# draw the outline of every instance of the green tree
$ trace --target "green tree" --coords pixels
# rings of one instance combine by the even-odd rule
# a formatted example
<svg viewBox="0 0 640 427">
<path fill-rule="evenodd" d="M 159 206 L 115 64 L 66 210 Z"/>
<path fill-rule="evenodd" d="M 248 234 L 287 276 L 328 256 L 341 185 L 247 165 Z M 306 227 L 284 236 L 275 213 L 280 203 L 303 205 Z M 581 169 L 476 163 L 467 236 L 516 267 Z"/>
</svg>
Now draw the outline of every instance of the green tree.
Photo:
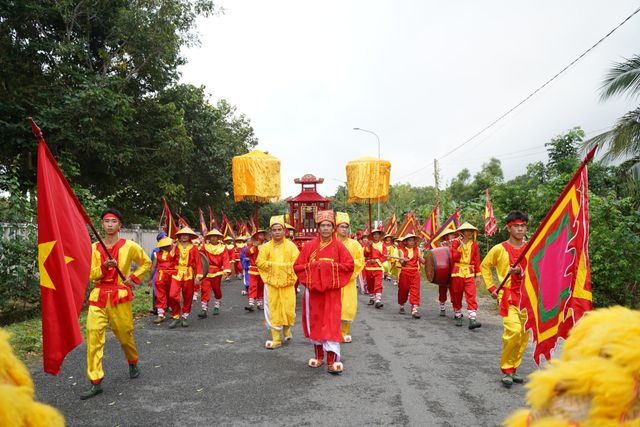
<svg viewBox="0 0 640 427">
<path fill-rule="evenodd" d="M 584 144 L 584 148 L 589 148 L 596 144 L 600 144 L 605 149 L 603 159 L 608 162 L 625 157 L 637 157 L 640 153 L 640 106 L 620 117 L 612 129 L 590 139 Z M 615 64 L 605 77 L 601 90 L 601 100 L 605 101 L 615 96 L 626 95 L 630 98 L 637 98 L 640 94 L 640 55 L 635 55 L 629 59 Z"/>
</svg>

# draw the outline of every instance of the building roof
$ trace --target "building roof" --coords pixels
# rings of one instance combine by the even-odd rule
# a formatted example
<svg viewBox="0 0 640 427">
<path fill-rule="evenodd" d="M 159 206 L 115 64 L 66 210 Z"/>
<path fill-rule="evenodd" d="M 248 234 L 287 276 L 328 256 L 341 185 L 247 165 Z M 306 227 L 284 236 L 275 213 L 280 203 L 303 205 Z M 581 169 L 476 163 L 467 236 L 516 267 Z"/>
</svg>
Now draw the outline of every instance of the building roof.
<svg viewBox="0 0 640 427">
<path fill-rule="evenodd" d="M 322 201 L 331 202 L 333 199 L 326 198 L 321 195 L 315 191 L 304 191 L 297 195 L 287 200 L 288 203 L 297 202 L 324 202 Z"/>
</svg>

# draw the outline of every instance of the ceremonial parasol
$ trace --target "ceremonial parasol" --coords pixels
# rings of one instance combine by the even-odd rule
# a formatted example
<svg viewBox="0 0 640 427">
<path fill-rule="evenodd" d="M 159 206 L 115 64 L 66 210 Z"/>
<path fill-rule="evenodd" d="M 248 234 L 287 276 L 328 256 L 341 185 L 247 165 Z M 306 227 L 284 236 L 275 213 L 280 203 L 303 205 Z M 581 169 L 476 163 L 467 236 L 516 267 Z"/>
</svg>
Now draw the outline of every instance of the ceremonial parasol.
<svg viewBox="0 0 640 427">
<path fill-rule="evenodd" d="M 259 228 L 258 211 L 260 202 L 271 202 L 280 199 L 280 160 L 275 157 L 257 150 L 255 150 L 246 154 L 233 157 L 232 162 L 232 172 L 235 202 L 244 201 L 254 201 L 256 207 L 255 218 L 256 224 Z"/>
<path fill-rule="evenodd" d="M 372 230 L 371 207 L 371 203 L 388 201 L 391 163 L 389 161 L 372 157 L 364 157 L 350 162 L 346 166 L 348 196 L 348 203 L 368 203 L 369 207 L 369 224 L 370 230 Z"/>
</svg>

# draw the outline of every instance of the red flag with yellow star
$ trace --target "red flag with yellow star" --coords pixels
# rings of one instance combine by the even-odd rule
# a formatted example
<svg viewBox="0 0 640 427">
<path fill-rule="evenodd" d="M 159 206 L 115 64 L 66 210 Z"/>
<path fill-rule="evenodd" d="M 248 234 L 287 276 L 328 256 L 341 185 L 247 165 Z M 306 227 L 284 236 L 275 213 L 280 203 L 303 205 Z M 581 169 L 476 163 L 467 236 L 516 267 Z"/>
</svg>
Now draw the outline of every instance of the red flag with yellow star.
<svg viewBox="0 0 640 427">
<path fill-rule="evenodd" d="M 40 275 L 42 322 L 43 356 L 44 371 L 56 376 L 64 359 L 69 352 L 81 343 L 82 339 L 78 318 L 82 309 L 89 278 L 91 259 L 91 242 L 86 226 L 90 220 L 61 171 L 46 144 L 38 127 L 32 122 L 33 131 L 39 139 L 37 177 L 38 260 Z"/>
</svg>

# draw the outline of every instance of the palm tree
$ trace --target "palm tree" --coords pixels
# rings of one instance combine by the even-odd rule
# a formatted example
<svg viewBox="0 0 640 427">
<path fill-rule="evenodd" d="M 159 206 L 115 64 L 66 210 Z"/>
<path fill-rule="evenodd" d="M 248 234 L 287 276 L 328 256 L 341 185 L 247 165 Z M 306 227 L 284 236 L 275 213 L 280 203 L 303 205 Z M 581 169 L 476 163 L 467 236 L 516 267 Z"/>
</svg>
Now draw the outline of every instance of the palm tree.
<svg viewBox="0 0 640 427">
<path fill-rule="evenodd" d="M 585 141 L 584 148 L 592 147 L 597 143 L 605 150 L 603 160 L 607 162 L 622 158 L 640 156 L 640 105 L 620 118 L 619 118 L 612 129 Z M 606 76 L 601 89 L 601 100 L 605 101 L 613 96 L 625 94 L 631 98 L 640 97 L 640 55 L 636 55 L 620 63 L 616 63 Z"/>
</svg>

